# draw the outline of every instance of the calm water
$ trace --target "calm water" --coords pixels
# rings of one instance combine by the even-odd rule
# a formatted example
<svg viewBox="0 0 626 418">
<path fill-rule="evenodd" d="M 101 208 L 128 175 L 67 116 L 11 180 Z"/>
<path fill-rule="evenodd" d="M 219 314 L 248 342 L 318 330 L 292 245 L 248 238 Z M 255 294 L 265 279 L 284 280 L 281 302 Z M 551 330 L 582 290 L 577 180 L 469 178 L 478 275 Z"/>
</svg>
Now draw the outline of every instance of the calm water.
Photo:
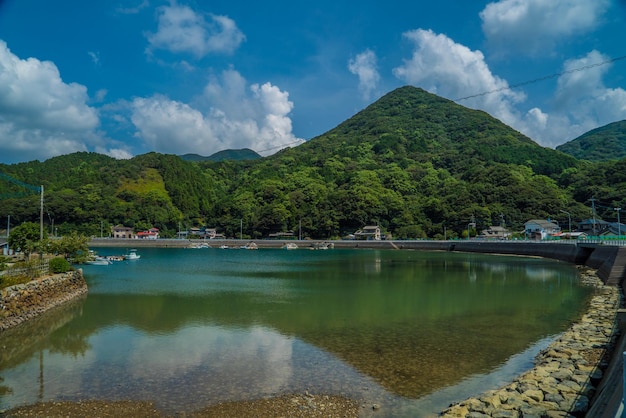
<svg viewBox="0 0 626 418">
<path fill-rule="evenodd" d="M 445 408 L 448 404 L 502 384 L 530 366 L 534 355 L 579 316 L 590 291 L 579 286 L 574 266 L 543 259 L 435 252 L 363 250 L 299 250 L 141 249 L 141 260 L 117 262 L 109 266 L 84 266 L 84 273 L 90 290 L 88 296 L 0 336 L 0 410 L 42 400 L 121 399 L 151 400 L 166 414 L 196 410 L 217 401 L 249 399 L 296 392 L 343 394 L 383 405 L 378 414 L 418 416 Z M 97 249 L 101 255 L 122 254 L 125 249 Z"/>
</svg>

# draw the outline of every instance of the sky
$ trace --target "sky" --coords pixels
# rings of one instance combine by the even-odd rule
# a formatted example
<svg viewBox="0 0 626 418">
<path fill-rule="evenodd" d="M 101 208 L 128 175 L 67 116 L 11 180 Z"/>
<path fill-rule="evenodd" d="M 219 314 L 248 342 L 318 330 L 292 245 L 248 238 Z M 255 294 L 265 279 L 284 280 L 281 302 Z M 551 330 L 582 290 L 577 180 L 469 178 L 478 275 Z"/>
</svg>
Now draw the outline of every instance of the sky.
<svg viewBox="0 0 626 418">
<path fill-rule="evenodd" d="M 152 151 L 178 155 L 193 153 L 207 156 L 224 149 L 249 148 L 265 156 L 323 134 L 398 87 L 413 85 L 473 109 L 483 110 L 545 147 L 553 148 L 595 128 L 626 118 L 626 0 L 529 0 L 469 1 L 453 0 L 423 1 L 288 1 L 122 0 L 92 1 L 0 0 L 0 163 L 12 164 L 81 151 L 97 152 L 122 159 Z"/>
</svg>

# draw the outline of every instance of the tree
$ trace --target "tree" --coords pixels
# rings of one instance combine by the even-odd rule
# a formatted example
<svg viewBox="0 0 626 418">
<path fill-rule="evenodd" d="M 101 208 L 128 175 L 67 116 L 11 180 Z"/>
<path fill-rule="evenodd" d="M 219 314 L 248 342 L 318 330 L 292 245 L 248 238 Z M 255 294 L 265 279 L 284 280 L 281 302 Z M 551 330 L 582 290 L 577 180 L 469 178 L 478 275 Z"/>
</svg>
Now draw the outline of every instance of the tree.
<svg viewBox="0 0 626 418">
<path fill-rule="evenodd" d="M 78 262 L 84 261 L 88 254 L 88 246 L 89 238 L 86 236 L 73 231 L 71 234 L 65 235 L 61 238 L 50 243 L 50 248 L 51 252 L 64 255 L 65 257 Z"/>
<path fill-rule="evenodd" d="M 21 251 L 28 257 L 33 252 L 38 249 L 41 243 L 40 240 L 40 225 L 33 222 L 26 222 L 11 230 L 9 238 L 9 247 L 15 251 Z M 44 239 L 48 237 L 45 230 L 44 232 Z"/>
</svg>

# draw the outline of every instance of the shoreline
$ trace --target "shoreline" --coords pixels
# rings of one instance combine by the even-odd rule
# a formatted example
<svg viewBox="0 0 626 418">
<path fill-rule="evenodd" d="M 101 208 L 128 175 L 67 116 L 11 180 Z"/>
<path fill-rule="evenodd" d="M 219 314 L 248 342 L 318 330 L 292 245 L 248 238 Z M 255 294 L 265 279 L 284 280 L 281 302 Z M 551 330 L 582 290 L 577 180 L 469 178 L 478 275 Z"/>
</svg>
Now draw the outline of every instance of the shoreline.
<svg viewBox="0 0 626 418">
<path fill-rule="evenodd" d="M 552 413 L 566 413 L 578 416 L 592 406 L 615 348 L 617 335 L 616 316 L 621 300 L 618 287 L 602 284 L 595 271 L 579 266 L 581 282 L 597 288 L 580 320 L 573 324 L 554 342 L 535 357 L 533 368 L 517 377 L 514 381 L 504 387 L 488 391 L 479 396 L 459 402 L 440 412 L 439 416 L 450 417 L 463 417 L 476 415 L 495 416 L 503 411 L 543 414 Z M 385 415 L 384 409 L 367 399 L 351 399 L 338 395 L 305 393 L 242 401 L 222 402 L 208 406 L 189 415 L 195 417 L 224 416 L 243 416 L 264 411 L 264 415 L 349 417 L 368 416 L 378 413 Z M 38 416 L 45 411 L 45 416 L 82 416 L 87 415 L 108 416 L 119 416 L 123 415 L 159 417 L 164 416 L 149 401 L 119 401 L 85 400 L 74 402 L 53 401 L 23 406 L 0 412 L 4 416 Z"/>
</svg>

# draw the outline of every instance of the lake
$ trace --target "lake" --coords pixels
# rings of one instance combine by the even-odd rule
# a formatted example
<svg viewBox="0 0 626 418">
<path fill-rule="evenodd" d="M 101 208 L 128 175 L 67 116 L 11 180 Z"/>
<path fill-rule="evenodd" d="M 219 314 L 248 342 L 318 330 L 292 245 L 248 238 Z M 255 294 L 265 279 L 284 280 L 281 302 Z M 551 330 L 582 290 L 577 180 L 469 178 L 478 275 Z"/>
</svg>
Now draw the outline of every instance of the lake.
<svg viewBox="0 0 626 418">
<path fill-rule="evenodd" d="M 150 400 L 165 414 L 190 412 L 219 401 L 254 399 L 289 393 L 339 394 L 383 406 L 377 414 L 424 416 L 438 412 L 450 404 L 504 384 L 531 366 L 534 356 L 579 317 L 592 291 L 579 285 L 576 267 L 548 259 L 439 252 L 350 249 L 318 250 L 168 249 L 142 248 L 139 260 L 115 262 L 108 266 L 83 266 L 89 295 L 28 323 L 0 335 L 0 410 L 44 400 L 121 399 Z M 100 255 L 123 254 L 127 249 L 101 248 Z"/>
</svg>

